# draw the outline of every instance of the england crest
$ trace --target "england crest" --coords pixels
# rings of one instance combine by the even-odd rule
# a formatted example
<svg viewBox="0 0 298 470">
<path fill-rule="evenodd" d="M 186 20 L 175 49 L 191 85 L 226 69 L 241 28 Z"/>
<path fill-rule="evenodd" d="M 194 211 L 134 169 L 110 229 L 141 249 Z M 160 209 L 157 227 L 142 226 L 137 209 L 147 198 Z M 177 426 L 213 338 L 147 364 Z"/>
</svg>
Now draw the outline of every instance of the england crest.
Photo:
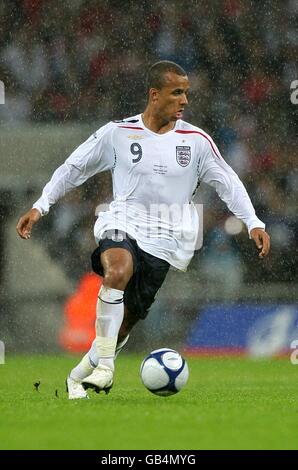
<svg viewBox="0 0 298 470">
<path fill-rule="evenodd" d="M 176 159 L 179 165 L 183 167 L 185 167 L 190 163 L 191 157 L 191 147 L 189 146 L 176 146 Z"/>
</svg>

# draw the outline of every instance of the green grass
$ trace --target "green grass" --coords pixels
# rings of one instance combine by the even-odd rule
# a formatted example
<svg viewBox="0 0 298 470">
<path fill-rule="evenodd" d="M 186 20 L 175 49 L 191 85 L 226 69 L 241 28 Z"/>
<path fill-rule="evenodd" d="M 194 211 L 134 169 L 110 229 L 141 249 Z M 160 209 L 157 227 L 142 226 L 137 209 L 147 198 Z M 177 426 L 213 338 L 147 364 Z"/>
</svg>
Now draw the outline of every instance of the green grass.
<svg viewBox="0 0 298 470">
<path fill-rule="evenodd" d="M 165 449 L 298 449 L 297 431 L 298 413 L 298 367 L 293 366 L 288 359 L 268 361 L 252 361 L 247 359 L 189 358 L 190 378 L 186 387 L 179 394 L 169 397 L 157 397 L 146 390 L 140 382 L 138 371 L 142 356 L 124 355 L 117 360 L 117 371 L 114 388 L 109 395 L 91 393 L 91 400 L 69 401 L 64 388 L 65 376 L 79 358 L 61 356 L 45 357 L 40 356 L 7 358 L 7 363 L 0 366 L 0 449 L 104 449 L 108 450 Z M 37 393 L 34 388 L 33 383 L 40 380 L 41 384 Z M 54 394 L 58 388 L 58 399 Z"/>
</svg>

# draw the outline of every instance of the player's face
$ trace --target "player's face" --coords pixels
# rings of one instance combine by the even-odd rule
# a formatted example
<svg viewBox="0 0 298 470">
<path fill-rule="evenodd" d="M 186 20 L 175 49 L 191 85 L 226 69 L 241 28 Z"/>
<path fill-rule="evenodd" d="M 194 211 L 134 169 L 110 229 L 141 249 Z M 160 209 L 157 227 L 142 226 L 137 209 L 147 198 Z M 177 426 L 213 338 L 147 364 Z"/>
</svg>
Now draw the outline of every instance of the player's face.
<svg viewBox="0 0 298 470">
<path fill-rule="evenodd" d="M 173 121 L 177 121 L 178 119 L 182 119 L 185 107 L 188 103 L 188 98 L 187 98 L 189 87 L 189 81 L 187 76 L 181 76 L 176 74 L 172 72 L 167 72 L 165 75 L 166 83 L 161 89 L 156 91 L 155 100 L 156 111 L 160 118 L 167 122 Z"/>
</svg>

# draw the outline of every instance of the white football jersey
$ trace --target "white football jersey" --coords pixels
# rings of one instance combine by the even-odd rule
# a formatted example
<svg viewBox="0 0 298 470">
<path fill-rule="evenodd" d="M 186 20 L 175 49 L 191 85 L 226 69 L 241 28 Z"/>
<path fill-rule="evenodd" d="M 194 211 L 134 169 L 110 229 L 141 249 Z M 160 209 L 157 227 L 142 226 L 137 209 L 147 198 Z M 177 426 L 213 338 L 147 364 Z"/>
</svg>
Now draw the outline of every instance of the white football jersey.
<svg viewBox="0 0 298 470">
<path fill-rule="evenodd" d="M 158 134 L 146 128 L 140 114 L 122 121 L 109 123 L 99 129 L 74 151 L 66 161 L 54 173 L 50 181 L 45 187 L 41 197 L 33 206 L 43 215 L 47 213 L 52 205 L 68 191 L 81 184 L 96 173 L 111 169 L 113 184 L 113 201 L 107 210 L 100 212 L 94 227 L 94 236 L 98 241 L 106 230 L 118 228 L 135 238 L 141 249 L 168 262 L 177 269 L 186 270 L 195 250 L 199 228 L 199 217 L 192 200 L 195 190 L 200 182 L 204 182 L 214 187 L 220 197 L 232 212 L 245 223 L 249 231 L 254 227 L 264 228 L 265 226 L 257 217 L 247 192 L 236 174 L 223 159 L 210 136 L 200 129 L 182 120 L 177 121 L 173 130 L 163 134 Z"/>
</svg>

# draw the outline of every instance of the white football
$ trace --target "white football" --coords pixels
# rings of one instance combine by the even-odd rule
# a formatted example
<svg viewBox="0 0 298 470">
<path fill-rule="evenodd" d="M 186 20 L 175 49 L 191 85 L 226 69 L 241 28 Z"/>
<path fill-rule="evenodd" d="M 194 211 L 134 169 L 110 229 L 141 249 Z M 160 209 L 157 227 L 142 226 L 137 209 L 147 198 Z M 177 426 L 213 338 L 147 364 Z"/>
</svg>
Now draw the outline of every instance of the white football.
<svg viewBox="0 0 298 470">
<path fill-rule="evenodd" d="M 184 387 L 188 379 L 189 373 L 187 362 L 185 360 L 177 351 L 167 348 L 163 348 L 151 352 L 142 362 L 140 370 L 141 379 L 145 387 L 151 392 L 160 396 L 169 396 L 177 393 Z"/>
</svg>

